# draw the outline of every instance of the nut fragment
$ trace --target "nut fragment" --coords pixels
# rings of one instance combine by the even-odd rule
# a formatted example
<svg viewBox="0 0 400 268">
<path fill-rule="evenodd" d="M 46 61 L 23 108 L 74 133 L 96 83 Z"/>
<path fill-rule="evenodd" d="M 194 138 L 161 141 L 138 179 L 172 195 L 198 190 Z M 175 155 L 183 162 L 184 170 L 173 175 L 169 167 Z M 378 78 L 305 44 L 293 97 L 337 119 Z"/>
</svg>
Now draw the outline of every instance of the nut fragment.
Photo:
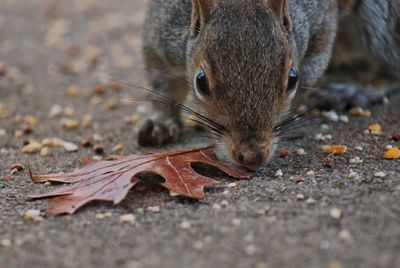
<svg viewBox="0 0 400 268">
<path fill-rule="evenodd" d="M 31 153 L 38 152 L 42 147 L 42 145 L 36 141 L 32 140 L 30 140 L 27 145 L 24 146 L 21 150 L 22 153 Z"/>
<path fill-rule="evenodd" d="M 41 216 L 41 212 L 40 210 L 30 209 L 32 210 L 28 210 L 25 212 L 24 219 L 28 221 L 39 222 L 43 221 L 43 217 Z"/>
<path fill-rule="evenodd" d="M 370 111 L 362 109 L 363 108 L 358 107 L 356 108 L 352 108 L 349 112 L 350 115 L 353 116 L 365 117 L 370 118 L 372 115 Z"/>
<path fill-rule="evenodd" d="M 75 129 L 79 128 L 80 124 L 80 121 L 76 119 L 74 119 L 63 118 L 60 122 L 62 126 L 63 127 L 67 129 Z"/>
</svg>

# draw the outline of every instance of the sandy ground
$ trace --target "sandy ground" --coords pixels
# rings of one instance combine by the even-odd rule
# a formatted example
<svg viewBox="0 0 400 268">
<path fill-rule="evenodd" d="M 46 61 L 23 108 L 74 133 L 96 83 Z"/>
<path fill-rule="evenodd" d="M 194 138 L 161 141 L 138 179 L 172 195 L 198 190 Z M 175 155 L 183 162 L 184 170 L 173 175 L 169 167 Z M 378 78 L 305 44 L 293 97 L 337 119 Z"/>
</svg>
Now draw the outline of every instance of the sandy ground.
<svg viewBox="0 0 400 268">
<path fill-rule="evenodd" d="M 85 155 L 94 156 L 92 149 L 79 148 L 77 152 L 67 153 L 61 148 L 51 148 L 49 157 L 41 157 L 38 153 L 22 154 L 21 149 L 25 140 L 57 137 L 78 144 L 86 137 L 100 136 L 106 152 L 111 154 L 114 146 L 123 144 L 122 154 L 138 153 L 132 134 L 133 124 L 126 122 L 126 117 L 141 111 L 143 106 L 128 101 L 126 97 L 136 93 L 135 89 L 125 87 L 119 91 L 109 89 L 102 95 L 92 93 L 106 74 L 122 80 L 144 84 L 140 51 L 140 31 L 145 1 L 134 0 L 100 1 L 2 0 L 0 6 L 0 59 L 7 68 L 6 77 L 0 78 L 0 101 L 4 107 L 0 121 L 0 267 L 266 267 L 400 267 L 400 162 L 384 160 L 383 155 L 388 144 L 397 145 L 389 139 L 393 133 L 400 131 L 398 99 L 394 99 L 386 106 L 382 105 L 372 108 L 373 118 L 350 118 L 350 123 L 329 123 L 322 129 L 320 124 L 310 127 L 305 139 L 287 144 L 292 153 L 285 159 L 276 158 L 250 180 L 237 182 L 237 188 L 226 188 L 232 180 L 222 180 L 222 184 L 208 190 L 206 199 L 198 202 L 170 196 L 166 191 L 156 189 L 144 192 L 133 191 L 123 203 L 117 206 L 106 203 L 93 203 L 72 216 L 51 217 L 46 215 L 41 223 L 25 222 L 24 215 L 28 209 L 45 209 L 46 201 L 27 201 L 27 195 L 51 190 L 54 186 L 34 185 L 26 172 L 20 172 L 5 180 L 13 163 L 19 162 L 37 172 L 70 171 L 80 166 L 80 158 Z M 63 117 L 80 119 L 87 114 L 94 118 L 88 127 L 68 131 L 59 125 Z M 345 144 L 350 148 L 343 156 L 328 157 L 320 152 L 319 146 L 326 143 Z M 28 114 L 40 121 L 31 134 L 18 135 Z M 364 130 L 374 121 L 382 124 L 383 134 L 378 136 L 364 134 Z M 201 142 L 192 131 L 187 134 L 177 146 L 192 146 Z M 120 224 L 119 217 L 127 213 L 135 213 L 137 223 L 133 225 Z M 64 114 L 51 118 L 49 112 L 53 105 L 72 108 Z M 317 133 L 332 134 L 332 140 L 323 142 L 313 139 Z M 95 214 L 111 212 L 113 216 L 103 219 L 96 219 Z M 346 178 L 351 169 L 361 176 L 356 180 Z M 293 152 L 300 147 L 305 149 L 306 155 L 296 156 Z M 363 163 L 349 164 L 349 160 L 358 155 Z M 181 229 L 183 221 L 191 223 L 191 229 Z M 159 213 L 146 210 L 150 206 L 159 206 Z M 327 160 L 334 161 L 333 169 L 323 165 Z M 385 172 L 385 178 L 374 177 L 375 172 Z M 279 168 L 283 171 L 283 177 L 273 176 Z M 228 205 L 218 210 L 216 204 L 223 202 Z M 79 88 L 77 97 L 74 89 L 67 89 L 73 85 Z M 309 170 L 316 171 L 314 176 L 306 175 Z M 356 151 L 355 146 L 362 146 L 364 151 Z"/>
</svg>

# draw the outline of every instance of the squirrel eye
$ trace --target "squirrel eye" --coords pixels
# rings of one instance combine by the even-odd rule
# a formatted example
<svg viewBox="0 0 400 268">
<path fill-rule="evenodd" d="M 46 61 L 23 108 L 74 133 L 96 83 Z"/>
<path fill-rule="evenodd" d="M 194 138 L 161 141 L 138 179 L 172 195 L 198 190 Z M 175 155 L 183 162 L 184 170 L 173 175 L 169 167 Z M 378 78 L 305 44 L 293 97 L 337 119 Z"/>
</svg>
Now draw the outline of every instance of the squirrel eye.
<svg viewBox="0 0 400 268">
<path fill-rule="evenodd" d="M 290 69 L 289 74 L 288 86 L 287 91 L 290 92 L 296 88 L 298 80 L 298 74 L 296 69 L 292 66 Z"/>
<path fill-rule="evenodd" d="M 195 86 L 196 90 L 200 95 L 205 96 L 209 96 L 210 94 L 209 86 L 205 72 L 203 68 L 200 68 L 197 73 L 196 76 L 195 82 L 196 84 Z"/>
</svg>

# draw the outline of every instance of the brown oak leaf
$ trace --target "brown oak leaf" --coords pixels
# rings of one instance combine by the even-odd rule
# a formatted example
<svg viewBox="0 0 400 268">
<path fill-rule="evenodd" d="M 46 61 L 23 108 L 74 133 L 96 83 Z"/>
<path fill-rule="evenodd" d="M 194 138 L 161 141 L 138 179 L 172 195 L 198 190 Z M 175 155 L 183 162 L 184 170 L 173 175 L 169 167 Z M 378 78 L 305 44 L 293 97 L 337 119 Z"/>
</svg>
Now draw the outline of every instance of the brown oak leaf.
<svg viewBox="0 0 400 268">
<path fill-rule="evenodd" d="M 49 202 L 51 206 L 47 212 L 51 214 L 63 214 L 67 213 L 72 214 L 78 209 L 89 202 L 95 200 L 101 200 L 112 201 L 116 204 L 120 203 L 126 196 L 131 188 L 135 186 L 138 182 L 137 175 L 145 173 L 151 173 L 159 175 L 166 180 L 161 185 L 171 191 L 186 197 L 197 199 L 204 198 L 204 187 L 218 183 L 218 181 L 202 175 L 198 173 L 192 168 L 192 164 L 197 163 L 201 163 L 213 166 L 221 170 L 232 177 L 239 178 L 247 178 L 250 174 L 236 167 L 218 161 L 209 146 L 209 147 L 175 151 L 167 153 L 158 153 L 143 155 L 135 155 L 114 157 L 110 160 L 96 161 L 92 161 L 86 158 L 83 159 L 84 165 L 82 169 L 66 174 L 31 175 L 32 182 L 58 182 L 71 184 L 67 186 L 46 194 L 32 196 L 31 199 L 50 198 Z"/>
</svg>

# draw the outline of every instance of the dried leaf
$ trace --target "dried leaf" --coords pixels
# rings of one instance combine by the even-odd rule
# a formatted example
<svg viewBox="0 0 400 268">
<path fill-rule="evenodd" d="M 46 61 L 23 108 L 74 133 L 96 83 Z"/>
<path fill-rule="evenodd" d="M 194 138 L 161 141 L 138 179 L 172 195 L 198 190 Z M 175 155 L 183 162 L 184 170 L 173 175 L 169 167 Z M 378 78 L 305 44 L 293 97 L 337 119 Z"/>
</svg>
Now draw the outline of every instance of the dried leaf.
<svg viewBox="0 0 400 268">
<path fill-rule="evenodd" d="M 116 204 L 120 203 L 126 196 L 130 189 L 136 185 L 138 181 L 136 176 L 139 174 L 148 173 L 156 174 L 162 176 L 166 181 L 161 185 L 171 191 L 190 198 L 200 199 L 204 197 L 204 187 L 218 183 L 218 181 L 199 174 L 192 168 L 192 164 L 197 163 L 201 163 L 216 167 L 233 177 L 240 178 L 247 178 L 250 174 L 232 166 L 222 163 L 217 160 L 212 152 L 211 147 L 177 151 L 166 153 L 159 153 L 144 155 L 132 155 L 124 157 L 118 156 L 113 157 L 108 161 L 92 161 L 87 158 L 83 158 L 84 166 L 82 169 L 66 174 L 61 174 L 39 175 L 31 176 L 32 182 L 53 182 L 70 183 L 68 186 L 47 194 L 32 196 L 33 199 L 46 198 L 53 198 L 49 202 L 52 207 L 47 211 L 51 214 L 73 213 L 82 206 L 91 201 L 96 200 L 101 200 L 112 201 Z"/>
<path fill-rule="evenodd" d="M 385 159 L 395 159 L 400 158 L 400 149 L 396 147 L 392 148 L 388 150 L 387 151 L 384 156 Z"/>
<path fill-rule="evenodd" d="M 382 128 L 381 130 L 381 126 L 377 123 L 375 123 L 370 125 L 369 125 L 368 129 L 371 134 L 373 134 L 377 135 L 381 134 Z"/>
<path fill-rule="evenodd" d="M 331 153 L 334 154 L 342 154 L 346 152 L 347 150 L 347 146 L 341 145 L 324 145 L 326 146 L 321 146 L 321 149 L 325 152 Z"/>
</svg>

